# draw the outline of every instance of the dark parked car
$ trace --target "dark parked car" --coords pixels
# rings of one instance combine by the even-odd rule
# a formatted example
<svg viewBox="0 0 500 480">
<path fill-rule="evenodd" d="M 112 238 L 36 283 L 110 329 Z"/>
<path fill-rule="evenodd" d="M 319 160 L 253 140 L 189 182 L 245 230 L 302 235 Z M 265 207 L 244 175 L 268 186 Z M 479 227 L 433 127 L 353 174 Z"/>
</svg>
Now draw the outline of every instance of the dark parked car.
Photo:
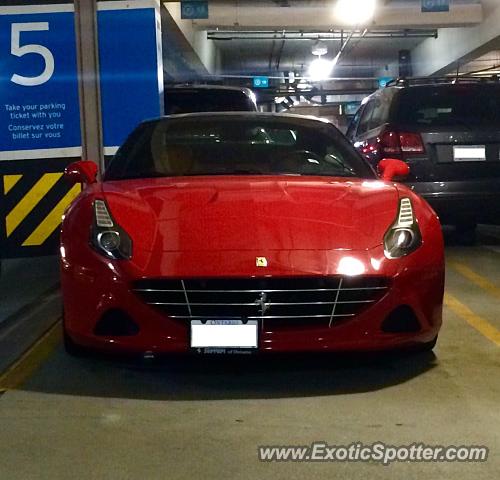
<svg viewBox="0 0 500 480">
<path fill-rule="evenodd" d="M 250 89 L 246 88 L 220 86 L 202 85 L 197 85 L 195 86 L 180 86 L 170 87 L 165 89 L 165 115 L 204 112 L 243 111 L 258 111 L 254 94 Z"/>
<path fill-rule="evenodd" d="M 347 132 L 348 137 L 374 167 L 381 159 L 391 157 L 403 160 L 411 166 L 411 173 L 407 181 L 413 190 L 425 198 L 440 216 L 442 223 L 455 225 L 465 239 L 473 241 L 476 223 L 500 223 L 500 83 L 488 80 L 462 79 L 453 83 L 453 79 L 429 79 L 397 80 L 366 98 L 353 120 Z"/>
</svg>

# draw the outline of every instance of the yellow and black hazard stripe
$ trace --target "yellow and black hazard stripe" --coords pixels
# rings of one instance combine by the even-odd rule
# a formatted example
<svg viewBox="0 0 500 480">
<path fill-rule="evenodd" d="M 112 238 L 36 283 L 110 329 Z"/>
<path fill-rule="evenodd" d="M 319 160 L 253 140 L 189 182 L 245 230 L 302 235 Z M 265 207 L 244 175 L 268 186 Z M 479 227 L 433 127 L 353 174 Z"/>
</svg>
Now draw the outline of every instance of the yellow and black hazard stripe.
<svg viewBox="0 0 500 480">
<path fill-rule="evenodd" d="M 20 168 L 16 171 L 3 172 L 0 174 L 1 212 L 3 222 L 2 229 L 2 248 L 0 254 L 3 258 L 56 253 L 61 219 L 65 209 L 80 192 L 80 185 L 71 186 L 63 177 L 63 168 L 49 169 L 39 168 Z"/>
</svg>

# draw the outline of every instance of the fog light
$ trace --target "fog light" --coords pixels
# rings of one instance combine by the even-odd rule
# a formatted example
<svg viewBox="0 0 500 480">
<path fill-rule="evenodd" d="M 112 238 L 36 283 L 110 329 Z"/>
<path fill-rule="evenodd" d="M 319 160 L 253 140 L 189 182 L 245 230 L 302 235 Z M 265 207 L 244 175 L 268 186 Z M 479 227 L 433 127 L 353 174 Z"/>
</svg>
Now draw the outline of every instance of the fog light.
<svg viewBox="0 0 500 480">
<path fill-rule="evenodd" d="M 414 333 L 421 330 L 421 326 L 412 308 L 407 305 L 401 305 L 391 312 L 383 321 L 381 327 L 382 331 L 386 333 Z"/>
<path fill-rule="evenodd" d="M 112 309 L 105 312 L 94 327 L 94 334 L 98 336 L 117 337 L 138 335 L 139 331 L 139 327 L 126 312 L 117 309 Z"/>
</svg>

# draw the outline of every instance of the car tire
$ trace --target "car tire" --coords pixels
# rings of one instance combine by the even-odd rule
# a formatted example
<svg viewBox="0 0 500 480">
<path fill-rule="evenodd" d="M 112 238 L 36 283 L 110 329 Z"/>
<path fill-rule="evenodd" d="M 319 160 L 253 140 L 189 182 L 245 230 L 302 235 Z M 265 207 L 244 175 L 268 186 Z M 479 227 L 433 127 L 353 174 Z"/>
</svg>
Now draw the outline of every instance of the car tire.
<svg viewBox="0 0 500 480">
<path fill-rule="evenodd" d="M 424 352 L 429 352 L 433 350 L 437 343 L 438 337 L 436 334 L 436 337 L 432 340 L 423 344 L 419 347 L 419 351 Z"/>
<path fill-rule="evenodd" d="M 460 224 L 456 226 L 456 232 L 457 242 L 462 245 L 468 246 L 472 246 L 476 244 L 477 234 L 476 230 L 477 224 L 473 223 L 474 224 Z"/>
<path fill-rule="evenodd" d="M 88 355 L 88 351 L 82 346 L 74 342 L 63 327 L 63 341 L 65 350 L 68 355 L 75 357 L 84 357 Z"/>
</svg>

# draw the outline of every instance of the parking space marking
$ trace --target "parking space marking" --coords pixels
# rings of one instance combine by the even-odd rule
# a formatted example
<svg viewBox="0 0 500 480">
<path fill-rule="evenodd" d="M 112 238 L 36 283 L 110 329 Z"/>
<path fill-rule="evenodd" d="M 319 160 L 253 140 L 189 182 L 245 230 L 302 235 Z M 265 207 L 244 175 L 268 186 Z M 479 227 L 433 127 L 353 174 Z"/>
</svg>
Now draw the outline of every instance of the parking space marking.
<svg viewBox="0 0 500 480">
<path fill-rule="evenodd" d="M 444 303 L 449 308 L 457 315 L 464 320 L 480 333 L 498 346 L 500 346 L 500 331 L 496 327 L 480 316 L 476 314 L 452 295 L 448 293 L 445 293 Z"/>
<path fill-rule="evenodd" d="M 49 357 L 56 347 L 61 341 L 62 337 L 61 332 L 61 322 L 59 321 L 54 325 L 25 352 L 21 358 L 10 367 L 2 374 L 0 374 L 0 394 L 8 390 L 15 389 L 24 383 L 37 369 L 44 360 Z"/>
<path fill-rule="evenodd" d="M 453 269 L 472 282 L 496 298 L 500 299 L 500 288 L 484 277 L 480 275 L 465 265 L 459 262 L 453 261 L 447 262 Z"/>
</svg>

